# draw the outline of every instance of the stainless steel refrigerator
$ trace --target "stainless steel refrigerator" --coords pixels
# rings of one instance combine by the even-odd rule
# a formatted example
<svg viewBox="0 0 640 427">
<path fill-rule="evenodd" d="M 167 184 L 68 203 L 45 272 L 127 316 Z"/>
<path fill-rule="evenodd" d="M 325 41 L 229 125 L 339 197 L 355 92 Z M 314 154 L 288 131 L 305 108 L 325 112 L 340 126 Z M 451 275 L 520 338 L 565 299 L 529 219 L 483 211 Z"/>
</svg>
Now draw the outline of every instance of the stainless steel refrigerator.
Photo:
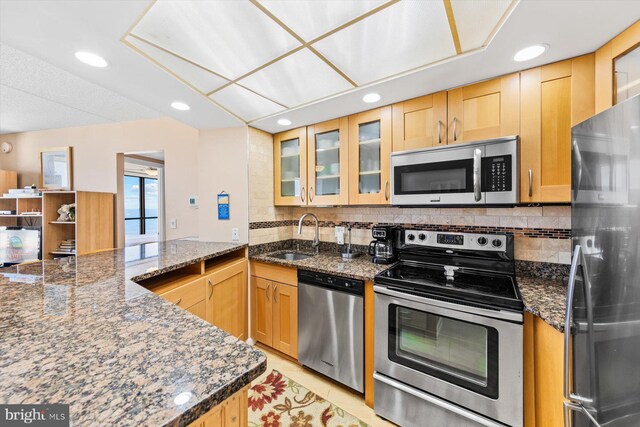
<svg viewBox="0 0 640 427">
<path fill-rule="evenodd" d="M 574 250 L 567 299 L 567 314 L 565 325 L 565 426 L 602 426 L 615 427 L 640 426 L 640 95 L 621 103 L 572 128 L 572 226 Z"/>
</svg>

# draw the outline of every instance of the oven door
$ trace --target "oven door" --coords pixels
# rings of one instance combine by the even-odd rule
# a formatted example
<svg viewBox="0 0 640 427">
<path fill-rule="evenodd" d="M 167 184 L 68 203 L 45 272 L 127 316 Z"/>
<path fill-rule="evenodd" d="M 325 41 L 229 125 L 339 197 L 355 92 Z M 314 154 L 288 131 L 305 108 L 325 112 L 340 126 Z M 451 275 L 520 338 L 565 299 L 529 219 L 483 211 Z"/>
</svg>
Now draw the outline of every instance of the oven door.
<svg viewBox="0 0 640 427">
<path fill-rule="evenodd" d="M 482 159 L 486 148 L 481 145 L 473 145 L 434 150 L 430 149 L 410 152 L 394 153 L 391 158 L 391 187 L 392 191 L 391 200 L 392 205 L 453 205 L 457 204 L 472 205 L 485 203 L 485 194 L 482 190 Z"/>
<path fill-rule="evenodd" d="M 463 407 L 512 426 L 521 426 L 523 422 L 523 380 L 522 375 L 523 353 L 522 313 L 472 307 L 406 293 L 375 285 L 375 372 L 399 381 Z"/>
</svg>

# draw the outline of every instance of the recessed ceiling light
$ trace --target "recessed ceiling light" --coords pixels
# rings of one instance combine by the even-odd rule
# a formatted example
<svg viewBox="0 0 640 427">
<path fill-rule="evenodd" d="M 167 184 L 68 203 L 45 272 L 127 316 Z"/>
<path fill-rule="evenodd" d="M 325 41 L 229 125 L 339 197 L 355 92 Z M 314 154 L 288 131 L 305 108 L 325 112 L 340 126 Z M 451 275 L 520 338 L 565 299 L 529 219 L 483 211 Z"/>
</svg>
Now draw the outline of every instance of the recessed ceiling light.
<svg viewBox="0 0 640 427">
<path fill-rule="evenodd" d="M 75 53 L 75 57 L 80 61 L 90 66 L 102 68 L 107 66 L 108 64 L 106 60 L 100 56 L 96 54 L 84 51 L 79 51 Z"/>
<path fill-rule="evenodd" d="M 178 101 L 171 103 L 171 107 L 177 110 L 183 111 L 187 111 L 190 110 L 190 106 L 188 104 L 181 102 L 176 102 Z"/>
<path fill-rule="evenodd" d="M 547 49 L 549 45 L 538 44 L 540 45 L 535 45 L 524 48 L 519 51 L 514 55 L 513 59 L 518 62 L 527 61 L 535 58 L 539 56 L 544 53 Z"/>
<path fill-rule="evenodd" d="M 371 93 L 364 95 L 362 99 L 365 103 L 373 103 L 378 101 L 382 98 L 381 97 L 379 94 L 375 93 Z"/>
<path fill-rule="evenodd" d="M 292 122 L 290 120 L 286 119 L 280 119 L 276 122 L 280 125 L 283 126 L 288 126 L 292 124 Z"/>
</svg>

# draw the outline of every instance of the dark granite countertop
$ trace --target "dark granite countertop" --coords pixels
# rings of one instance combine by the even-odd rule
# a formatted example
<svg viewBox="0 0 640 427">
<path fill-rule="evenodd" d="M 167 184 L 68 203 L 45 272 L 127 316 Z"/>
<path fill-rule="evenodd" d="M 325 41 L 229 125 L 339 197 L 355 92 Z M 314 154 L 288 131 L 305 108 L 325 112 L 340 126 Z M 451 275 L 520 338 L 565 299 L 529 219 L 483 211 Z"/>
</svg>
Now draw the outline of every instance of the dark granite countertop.
<svg viewBox="0 0 640 427">
<path fill-rule="evenodd" d="M 525 310 L 539 317 L 547 323 L 559 331 L 564 332 L 565 311 L 566 303 L 567 281 L 564 279 L 552 279 L 541 277 L 533 277 L 522 275 L 517 275 L 516 280 L 522 295 L 525 306 Z"/>
<path fill-rule="evenodd" d="M 389 268 L 392 265 L 387 265 L 375 264 L 371 262 L 371 257 L 367 255 L 362 255 L 350 261 L 343 261 L 340 256 L 336 251 L 329 251 L 321 250 L 317 255 L 312 252 L 303 251 L 303 253 L 308 253 L 315 256 L 302 260 L 290 261 L 272 257 L 271 255 L 287 251 L 278 251 L 250 256 L 251 260 L 256 261 L 313 271 L 341 276 L 368 281 L 372 281 L 377 274 Z"/>
<path fill-rule="evenodd" d="M 71 425 L 174 426 L 186 425 L 248 384 L 266 369 L 266 356 L 261 352 L 145 289 L 134 281 L 161 274 L 195 262 L 216 257 L 247 246 L 246 245 L 176 240 L 158 244 L 150 244 L 16 267 L 0 269 L 0 403 L 70 403 Z"/>
<path fill-rule="evenodd" d="M 517 261 L 517 269 L 516 280 L 524 300 L 525 310 L 541 318 L 546 322 L 561 332 L 564 330 L 564 317 L 567 281 L 565 272 L 567 266 L 554 264 L 526 262 Z M 370 256 L 364 255 L 349 262 L 342 261 L 338 253 L 334 250 L 321 250 L 318 255 L 300 261 L 289 261 L 272 257 L 271 255 L 291 250 L 292 249 L 250 255 L 251 260 L 290 267 L 364 280 L 372 281 L 377 274 L 391 267 L 391 265 L 372 264 Z M 300 252 L 313 254 L 306 249 Z M 538 277 L 532 277 L 535 272 Z"/>
</svg>

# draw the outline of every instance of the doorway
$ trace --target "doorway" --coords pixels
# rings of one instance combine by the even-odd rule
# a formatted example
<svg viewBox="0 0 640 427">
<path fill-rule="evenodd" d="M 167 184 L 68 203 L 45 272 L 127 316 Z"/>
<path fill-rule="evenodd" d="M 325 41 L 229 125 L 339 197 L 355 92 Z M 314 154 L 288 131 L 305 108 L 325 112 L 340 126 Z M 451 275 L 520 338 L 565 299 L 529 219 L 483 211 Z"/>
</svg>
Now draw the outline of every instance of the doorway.
<svg viewBox="0 0 640 427">
<path fill-rule="evenodd" d="M 125 153 L 123 158 L 122 189 L 123 216 L 124 246 L 131 246 L 155 242 L 164 240 L 164 154 L 161 150 L 157 152 Z"/>
</svg>

